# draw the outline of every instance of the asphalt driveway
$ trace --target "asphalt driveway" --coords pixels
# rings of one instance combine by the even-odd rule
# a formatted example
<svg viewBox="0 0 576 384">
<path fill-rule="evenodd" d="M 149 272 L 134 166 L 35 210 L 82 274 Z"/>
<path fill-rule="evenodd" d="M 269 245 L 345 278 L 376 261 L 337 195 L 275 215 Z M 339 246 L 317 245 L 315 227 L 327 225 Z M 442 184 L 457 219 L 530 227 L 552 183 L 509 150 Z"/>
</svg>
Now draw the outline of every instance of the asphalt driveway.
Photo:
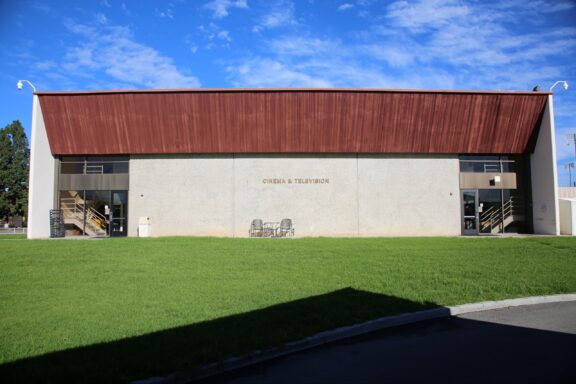
<svg viewBox="0 0 576 384">
<path fill-rule="evenodd" d="M 477 383 L 501 382 L 506 383 L 574 383 L 576 379 L 576 302 L 563 302 L 517 307 L 466 314 L 456 317 L 428 321 L 384 330 L 287 356 L 202 381 L 206 383 L 252 384 L 263 383 Z"/>
</svg>

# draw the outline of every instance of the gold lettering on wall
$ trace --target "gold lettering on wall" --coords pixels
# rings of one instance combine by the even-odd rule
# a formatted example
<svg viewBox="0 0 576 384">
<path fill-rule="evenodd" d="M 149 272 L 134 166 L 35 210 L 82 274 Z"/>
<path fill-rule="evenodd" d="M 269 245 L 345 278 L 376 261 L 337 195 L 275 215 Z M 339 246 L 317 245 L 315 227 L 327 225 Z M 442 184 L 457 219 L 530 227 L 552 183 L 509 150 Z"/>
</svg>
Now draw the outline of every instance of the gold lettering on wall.
<svg viewBox="0 0 576 384">
<path fill-rule="evenodd" d="M 263 184 L 329 184 L 331 179 L 327 178 L 263 178 L 262 181 Z"/>
</svg>

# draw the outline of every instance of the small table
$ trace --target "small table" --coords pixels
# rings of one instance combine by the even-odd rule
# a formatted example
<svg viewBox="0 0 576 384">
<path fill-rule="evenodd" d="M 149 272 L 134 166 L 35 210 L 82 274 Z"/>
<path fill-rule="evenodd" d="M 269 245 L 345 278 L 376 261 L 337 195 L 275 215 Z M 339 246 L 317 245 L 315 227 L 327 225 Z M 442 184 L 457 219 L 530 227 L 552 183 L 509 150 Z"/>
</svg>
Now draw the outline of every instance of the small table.
<svg viewBox="0 0 576 384">
<path fill-rule="evenodd" d="M 263 225 L 263 237 L 276 237 L 277 235 L 277 231 L 281 223 L 277 222 L 264 222 Z"/>
</svg>

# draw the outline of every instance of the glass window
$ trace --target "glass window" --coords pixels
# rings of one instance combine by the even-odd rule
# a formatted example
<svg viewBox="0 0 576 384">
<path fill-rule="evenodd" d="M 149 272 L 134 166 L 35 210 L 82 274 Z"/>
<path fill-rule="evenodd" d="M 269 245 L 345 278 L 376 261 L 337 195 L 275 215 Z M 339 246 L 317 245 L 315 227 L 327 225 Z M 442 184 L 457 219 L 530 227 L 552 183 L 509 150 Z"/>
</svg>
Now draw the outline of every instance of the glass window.
<svg viewBox="0 0 576 384">
<path fill-rule="evenodd" d="M 460 172 L 491 173 L 517 172 L 519 167 L 518 163 L 522 160 L 522 156 L 514 156 L 504 155 L 500 156 L 492 155 L 460 155 Z"/>
<path fill-rule="evenodd" d="M 60 172 L 63 174 L 82 174 L 84 165 L 84 157 L 80 156 L 61 156 Z"/>
<path fill-rule="evenodd" d="M 84 191 L 60 191 L 59 207 L 63 211 L 65 227 L 65 236 L 73 236 L 84 235 Z"/>
<path fill-rule="evenodd" d="M 81 235 L 94 236 L 127 236 L 127 203 L 128 195 L 127 191 L 111 191 L 107 190 L 99 191 L 93 190 L 71 191 L 60 191 L 60 208 L 63 212 L 66 231 L 66 236 L 77 236 Z"/>
<path fill-rule="evenodd" d="M 502 197 L 500 189 L 479 189 L 480 231 L 482 233 L 491 233 L 493 234 L 502 232 Z"/>
<path fill-rule="evenodd" d="M 61 174 L 112 174 L 129 173 L 129 156 L 63 156 L 61 159 L 61 163 L 60 170 Z"/>
<path fill-rule="evenodd" d="M 512 156 L 502 156 L 502 160 L 503 172 L 520 172 L 522 168 L 523 157 L 521 156 L 514 156 L 510 155 Z"/>
<path fill-rule="evenodd" d="M 505 232 L 510 233 L 527 233 L 528 230 L 527 213 L 528 208 L 521 190 L 518 189 L 514 190 L 507 190 L 503 190 L 504 205 L 503 207 L 506 224 Z"/>
<path fill-rule="evenodd" d="M 82 156 L 62 156 L 61 159 L 62 162 L 82 162 L 84 161 L 84 157 Z"/>
<path fill-rule="evenodd" d="M 84 163 L 85 162 L 82 161 L 78 162 L 61 162 L 60 166 L 60 170 L 61 174 L 83 174 L 84 167 Z"/>
</svg>

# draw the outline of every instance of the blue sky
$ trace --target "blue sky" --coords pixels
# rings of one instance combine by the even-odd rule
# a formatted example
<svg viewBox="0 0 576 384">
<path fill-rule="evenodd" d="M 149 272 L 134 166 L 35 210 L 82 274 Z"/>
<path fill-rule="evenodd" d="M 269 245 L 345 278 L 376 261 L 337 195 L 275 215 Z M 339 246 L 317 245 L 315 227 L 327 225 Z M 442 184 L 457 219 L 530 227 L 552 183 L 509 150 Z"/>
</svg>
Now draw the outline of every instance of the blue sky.
<svg viewBox="0 0 576 384">
<path fill-rule="evenodd" d="M 58 90 L 223 87 L 365 87 L 418 89 L 531 90 L 537 83 L 545 91 L 557 80 L 567 80 L 572 86 L 567 92 L 555 87 L 555 105 L 560 184 L 568 184 L 568 175 L 563 165 L 574 160 L 574 147 L 565 135 L 576 131 L 576 0 L 518 0 L 502 1 L 472 0 L 385 1 L 369 0 L 177 0 L 170 1 L 128 0 L 59 1 L 55 0 L 0 0 L 0 126 L 18 119 L 30 130 L 32 94 L 27 90 L 18 92 L 14 84 L 20 79 L 29 79 L 40 90 Z"/>
</svg>

